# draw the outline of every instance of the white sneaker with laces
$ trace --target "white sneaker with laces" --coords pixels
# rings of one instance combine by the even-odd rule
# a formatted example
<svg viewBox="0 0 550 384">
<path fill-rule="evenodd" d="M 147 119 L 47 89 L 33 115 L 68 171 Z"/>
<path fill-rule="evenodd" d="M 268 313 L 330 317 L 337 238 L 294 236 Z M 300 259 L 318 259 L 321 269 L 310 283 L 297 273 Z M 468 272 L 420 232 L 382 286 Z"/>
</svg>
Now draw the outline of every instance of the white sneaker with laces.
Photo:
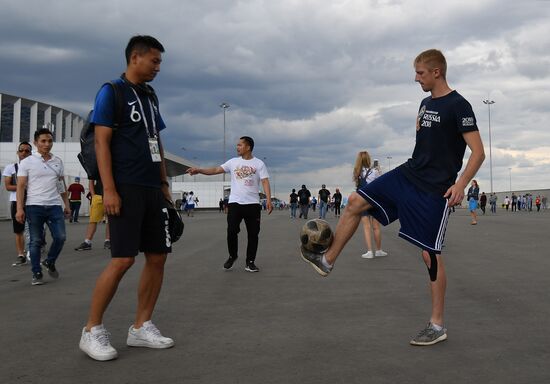
<svg viewBox="0 0 550 384">
<path fill-rule="evenodd" d="M 127 340 L 127 345 L 135 347 L 144 347 L 162 349 L 173 347 L 175 343 L 171 338 L 164 337 L 157 328 L 150 320 L 143 323 L 142 327 L 135 329 L 133 325 L 129 328 Z"/>
<path fill-rule="evenodd" d="M 374 256 L 372 252 L 372 251 L 369 250 L 369 251 L 362 255 L 361 257 L 367 259 L 372 259 Z"/>
<path fill-rule="evenodd" d="M 116 350 L 111 346 L 109 338 L 110 334 L 102 324 L 101 325 L 95 326 L 88 332 L 84 326 L 79 346 L 79 348 L 94 360 L 103 361 L 111 360 L 117 358 L 118 354 Z"/>
<path fill-rule="evenodd" d="M 380 249 L 381 250 L 376 250 L 375 255 L 375 257 L 383 257 L 389 255 L 386 252 Z"/>
</svg>

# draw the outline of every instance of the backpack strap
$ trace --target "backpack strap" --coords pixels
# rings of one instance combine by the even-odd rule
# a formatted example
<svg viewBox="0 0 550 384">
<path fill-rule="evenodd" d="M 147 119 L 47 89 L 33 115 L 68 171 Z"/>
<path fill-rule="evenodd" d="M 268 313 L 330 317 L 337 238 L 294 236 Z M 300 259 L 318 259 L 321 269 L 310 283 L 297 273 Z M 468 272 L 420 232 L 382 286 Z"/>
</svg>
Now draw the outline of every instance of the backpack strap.
<svg viewBox="0 0 550 384">
<path fill-rule="evenodd" d="M 115 109 L 114 110 L 114 130 L 118 129 L 122 123 L 123 116 L 124 112 L 124 96 L 123 98 L 124 90 L 124 84 L 116 81 L 110 81 L 105 84 L 109 84 L 113 90 L 114 94 Z"/>
</svg>

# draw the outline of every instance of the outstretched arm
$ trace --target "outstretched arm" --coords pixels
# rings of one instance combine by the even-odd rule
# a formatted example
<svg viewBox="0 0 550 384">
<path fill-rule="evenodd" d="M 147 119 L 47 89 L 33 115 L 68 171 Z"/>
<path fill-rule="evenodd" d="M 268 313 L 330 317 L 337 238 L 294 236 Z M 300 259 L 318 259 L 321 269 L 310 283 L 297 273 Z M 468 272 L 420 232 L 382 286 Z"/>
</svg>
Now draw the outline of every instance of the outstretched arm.
<svg viewBox="0 0 550 384">
<path fill-rule="evenodd" d="M 481 166 L 485 158 L 484 150 L 479 131 L 464 132 L 463 137 L 471 151 L 471 155 L 468 161 L 465 169 L 456 182 L 446 192 L 444 196 L 449 199 L 448 206 L 453 206 L 458 204 L 464 199 L 464 190 Z"/>
<path fill-rule="evenodd" d="M 224 169 L 220 166 L 216 167 L 206 168 L 202 168 L 194 167 L 188 169 L 185 173 L 192 175 L 200 174 L 209 175 L 213 175 L 225 173 Z"/>
</svg>

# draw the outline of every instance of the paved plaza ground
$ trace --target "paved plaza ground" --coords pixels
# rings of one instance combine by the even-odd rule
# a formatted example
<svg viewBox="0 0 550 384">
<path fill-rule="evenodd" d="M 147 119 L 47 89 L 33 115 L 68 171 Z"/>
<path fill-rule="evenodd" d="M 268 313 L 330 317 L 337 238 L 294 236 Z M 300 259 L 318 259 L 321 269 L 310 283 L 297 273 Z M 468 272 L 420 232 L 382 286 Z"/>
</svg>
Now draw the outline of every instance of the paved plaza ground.
<svg viewBox="0 0 550 384">
<path fill-rule="evenodd" d="M 10 221 L 0 222 L 1 259 L 0 268 L 0 384 L 25 383 L 119 383 L 277 383 L 321 384 L 326 383 L 550 383 L 550 213 L 508 213 L 501 210 L 495 215 L 480 217 L 478 226 L 472 226 L 465 209 L 451 215 L 444 251 L 448 276 L 446 315 L 449 339 L 432 347 L 412 347 L 408 341 L 427 323 L 430 311 L 428 275 L 417 248 L 397 237 L 398 223 L 383 229 L 383 248 L 390 256 L 366 261 L 359 256 L 365 251 L 361 232 L 356 232 L 328 278 L 319 277 L 298 255 L 298 231 L 304 220 L 289 220 L 287 210 L 263 216 L 257 264 L 261 273 L 244 272 L 244 257 L 240 257 L 232 271 L 224 271 L 222 265 L 226 257 L 225 216 L 216 212 L 197 212 L 194 218 L 185 218 L 186 228 L 167 264 L 164 287 L 153 319 L 164 334 L 175 339 L 177 346 L 168 350 L 137 349 L 125 346 L 127 331 L 133 321 L 137 283 L 143 260 L 142 255 L 123 280 L 104 320 L 120 358 L 110 362 L 95 362 L 78 350 L 79 337 L 86 320 L 91 292 L 98 275 L 110 258 L 102 248 L 103 226 L 99 228 L 92 251 L 77 252 L 73 250 L 83 239 L 86 223 L 67 224 L 67 242 L 58 262 L 59 279 L 40 286 L 31 286 L 30 267 L 13 268 L 13 238 Z M 244 254 L 246 231 L 242 224 L 240 255 Z M 330 212 L 328 220 L 334 228 L 336 220 Z"/>
</svg>

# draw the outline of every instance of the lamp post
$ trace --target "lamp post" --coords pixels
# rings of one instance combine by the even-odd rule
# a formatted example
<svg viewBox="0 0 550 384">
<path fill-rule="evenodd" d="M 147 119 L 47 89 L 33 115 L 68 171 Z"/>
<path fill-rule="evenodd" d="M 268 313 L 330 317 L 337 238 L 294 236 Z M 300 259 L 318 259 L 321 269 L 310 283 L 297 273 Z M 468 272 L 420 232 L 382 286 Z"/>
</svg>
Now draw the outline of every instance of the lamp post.
<svg viewBox="0 0 550 384">
<path fill-rule="evenodd" d="M 492 148 L 491 127 L 491 105 L 495 103 L 495 101 L 487 99 L 482 102 L 488 106 L 488 117 L 489 139 L 489 154 L 490 176 L 490 181 L 491 193 L 493 193 L 493 183 L 492 162 Z"/>
<path fill-rule="evenodd" d="M 392 170 L 391 169 L 391 162 L 392 156 L 387 156 L 388 162 L 388 171 Z"/>
<path fill-rule="evenodd" d="M 512 196 L 512 168 L 508 168 L 508 171 L 510 175 L 510 196 Z"/>
<path fill-rule="evenodd" d="M 223 163 L 227 162 L 226 161 L 226 109 L 230 108 L 230 106 L 227 102 L 223 102 L 219 105 L 223 110 Z M 223 180 L 225 183 L 225 173 L 223 173 Z"/>
</svg>

